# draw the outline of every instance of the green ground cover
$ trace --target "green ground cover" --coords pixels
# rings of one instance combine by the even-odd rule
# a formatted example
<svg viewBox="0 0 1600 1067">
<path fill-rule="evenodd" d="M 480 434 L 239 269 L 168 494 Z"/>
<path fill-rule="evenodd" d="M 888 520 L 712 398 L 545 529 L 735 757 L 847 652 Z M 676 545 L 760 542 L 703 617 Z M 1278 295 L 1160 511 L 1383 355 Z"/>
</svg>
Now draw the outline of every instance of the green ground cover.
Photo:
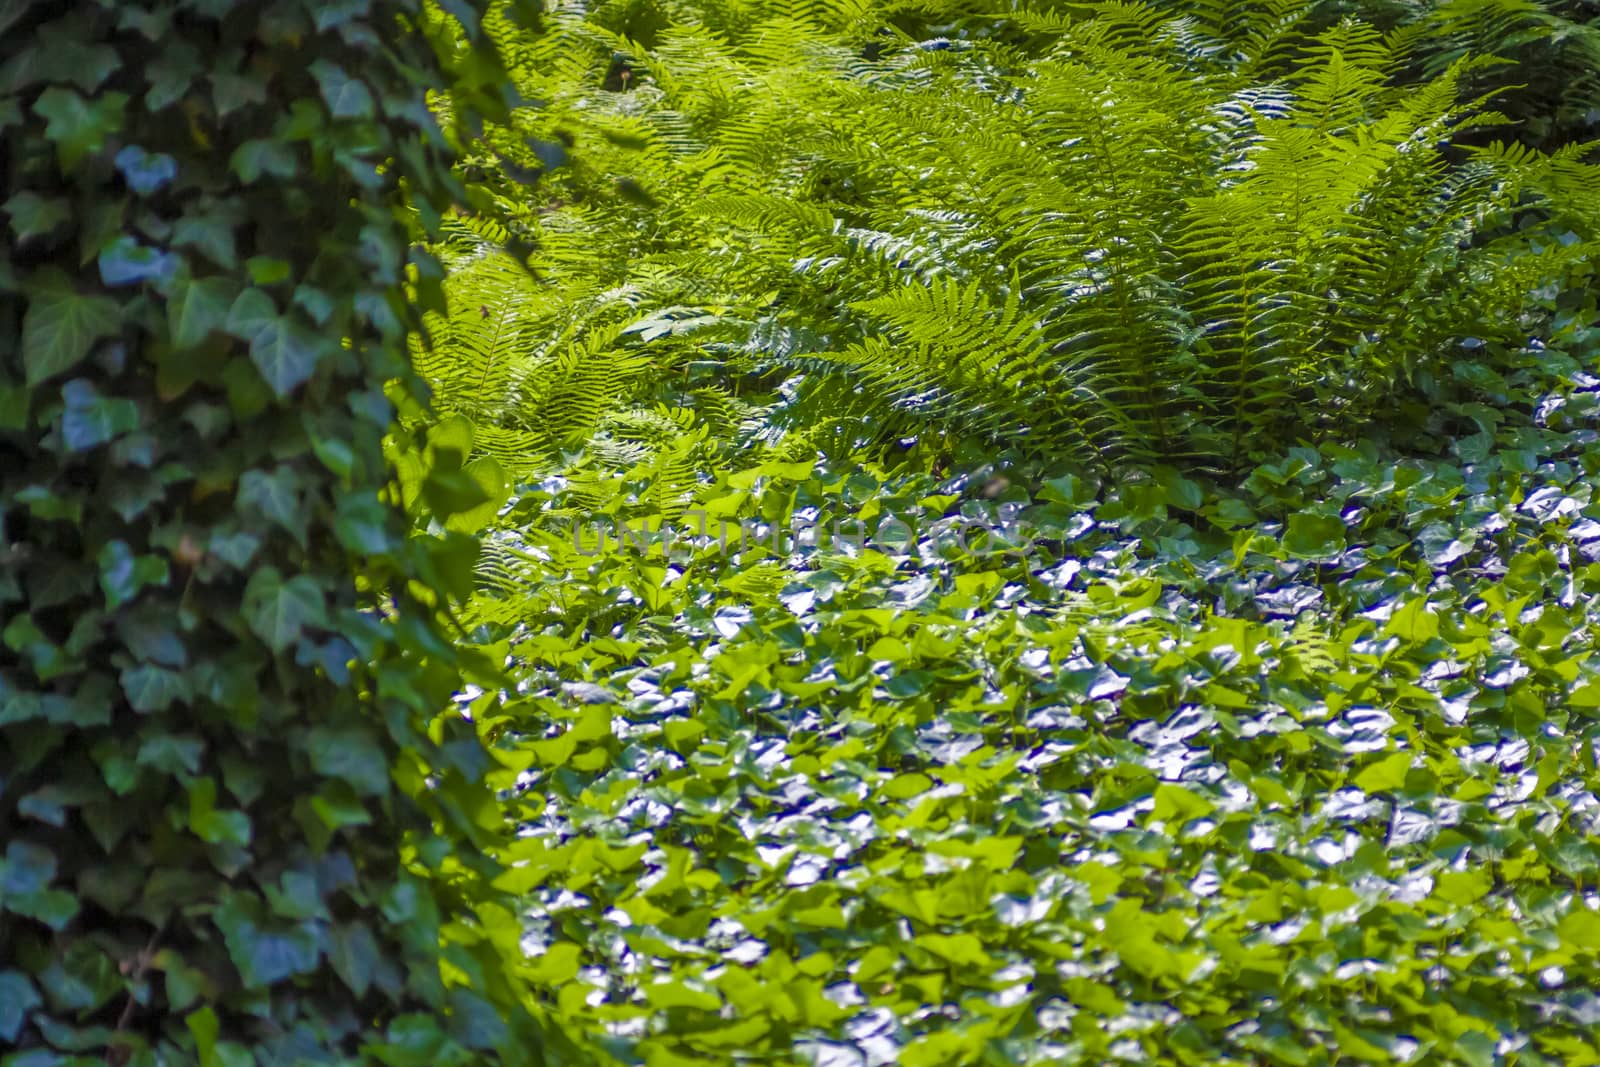
<svg viewBox="0 0 1600 1067">
<path fill-rule="evenodd" d="M 1574 133 L 1573 104 L 1503 92 L 1516 77 L 1481 56 L 1549 57 L 1594 40 L 1572 11 L 1502 4 L 1386 5 L 1351 23 L 1332 5 L 629 5 L 558 12 L 541 39 L 515 39 L 534 110 L 489 134 L 471 172 L 485 215 L 462 214 L 444 251 L 453 310 L 418 357 L 446 417 L 411 412 L 394 448 L 414 510 L 485 542 L 461 621 L 478 652 L 507 673 L 465 701 L 498 750 L 504 806 L 518 829 L 498 885 L 527 901 L 491 935 L 523 946 L 560 1017 L 623 1063 L 1389 1063 L 1600 1063 L 1597 596 L 1600 586 L 1600 338 L 1592 281 L 1599 181 Z M 1518 142 L 1531 110 L 1548 156 Z"/>
</svg>

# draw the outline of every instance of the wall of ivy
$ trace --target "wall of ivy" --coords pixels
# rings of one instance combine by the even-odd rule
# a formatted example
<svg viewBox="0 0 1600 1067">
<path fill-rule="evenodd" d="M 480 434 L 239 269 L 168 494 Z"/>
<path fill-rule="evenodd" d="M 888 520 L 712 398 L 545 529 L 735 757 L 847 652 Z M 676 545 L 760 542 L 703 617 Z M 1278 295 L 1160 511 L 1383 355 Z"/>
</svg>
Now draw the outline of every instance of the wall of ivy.
<svg viewBox="0 0 1600 1067">
<path fill-rule="evenodd" d="M 446 4 L 462 25 L 425 13 L 419 0 L 109 0 L 0 4 L 0 213 L 0 612 L 0 1030 L 3 1064 L 199 1062 L 208 1066 L 376 1059 L 384 1063 L 535 1062 L 556 1052 L 518 975 L 515 937 L 495 936 L 489 848 L 500 824 L 484 777 L 494 760 L 466 720 L 439 720 L 464 672 L 435 611 L 407 590 L 460 590 L 476 548 L 467 538 L 413 539 L 388 499 L 381 442 L 392 417 L 385 384 L 406 380 L 407 279 L 423 305 L 437 298 L 437 267 L 414 252 L 401 182 L 426 222 L 461 195 L 447 171 L 451 137 L 428 112 L 426 89 L 453 84 L 457 117 L 496 110 L 501 89 L 468 4 Z"/>
</svg>

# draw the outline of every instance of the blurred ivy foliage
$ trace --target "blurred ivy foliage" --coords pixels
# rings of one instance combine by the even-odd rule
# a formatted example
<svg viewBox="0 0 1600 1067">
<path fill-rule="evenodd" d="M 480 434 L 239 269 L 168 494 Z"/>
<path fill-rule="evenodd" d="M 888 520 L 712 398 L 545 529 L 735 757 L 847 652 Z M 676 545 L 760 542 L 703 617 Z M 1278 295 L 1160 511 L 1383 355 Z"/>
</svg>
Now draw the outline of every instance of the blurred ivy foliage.
<svg viewBox="0 0 1600 1067">
<path fill-rule="evenodd" d="M 6 234 L 0 256 L 0 1041 L 8 1067 L 72 1063 L 149 1064 L 557 1062 L 564 1054 L 527 989 L 516 922 L 489 883 L 498 870 L 486 853 L 501 824 L 492 789 L 503 769 L 466 720 L 436 717 L 479 665 L 453 650 L 442 620 L 477 549 L 467 537 L 414 538 L 390 497 L 382 443 L 397 395 L 409 394 L 407 283 L 422 305 L 439 299 L 438 267 L 411 249 L 416 208 L 425 226 L 466 195 L 448 167 L 468 119 L 505 113 L 505 77 L 469 3 L 427 9 L 417 0 L 105 0 L 68 4 L 0 3 L 0 161 Z M 444 129 L 429 110 L 427 90 L 449 85 L 452 108 Z"/>
</svg>

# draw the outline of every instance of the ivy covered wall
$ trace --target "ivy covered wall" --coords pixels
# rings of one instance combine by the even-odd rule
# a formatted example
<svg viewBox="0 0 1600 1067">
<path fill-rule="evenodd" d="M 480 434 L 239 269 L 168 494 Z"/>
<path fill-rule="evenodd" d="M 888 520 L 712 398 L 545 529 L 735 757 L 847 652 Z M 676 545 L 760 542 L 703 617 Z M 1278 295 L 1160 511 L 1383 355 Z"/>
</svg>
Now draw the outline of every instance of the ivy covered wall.
<svg viewBox="0 0 1600 1067">
<path fill-rule="evenodd" d="M 392 416 L 385 383 L 407 381 L 405 280 L 423 305 L 437 297 L 437 268 L 413 252 L 401 181 L 426 222 L 461 196 L 447 170 L 449 140 L 427 109 L 425 89 L 452 84 L 459 116 L 496 111 L 501 82 L 478 37 L 470 4 L 448 4 L 460 28 L 411 0 L 105 0 L 71 3 L 0 3 L 0 250 L 0 920 L 0 1048 L 22 1049 L 5 1063 L 325 1063 L 367 1055 L 392 1064 L 541 1061 L 555 1052 L 517 975 L 515 942 L 487 885 L 496 870 L 486 851 L 500 826 L 484 775 L 494 762 L 467 721 L 435 719 L 462 682 L 462 667 L 435 614 L 407 590 L 458 590 L 476 547 L 468 540 L 411 539 L 387 497 L 381 441 Z"/>
</svg>

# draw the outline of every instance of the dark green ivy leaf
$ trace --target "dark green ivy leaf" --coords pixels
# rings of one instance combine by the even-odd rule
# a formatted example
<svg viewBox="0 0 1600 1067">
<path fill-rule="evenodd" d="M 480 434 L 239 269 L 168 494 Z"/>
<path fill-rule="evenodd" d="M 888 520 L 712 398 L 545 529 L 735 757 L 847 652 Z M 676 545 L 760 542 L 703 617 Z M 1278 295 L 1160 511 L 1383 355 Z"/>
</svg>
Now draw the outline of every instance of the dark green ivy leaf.
<svg viewBox="0 0 1600 1067">
<path fill-rule="evenodd" d="M 306 517 L 301 508 L 301 478 L 291 466 L 282 465 L 269 472 L 258 470 L 247 471 L 240 479 L 237 500 L 241 506 L 250 508 L 292 533 L 303 543 L 305 535 Z"/>
<path fill-rule="evenodd" d="M 279 399 L 285 397 L 311 377 L 325 350 L 325 342 L 320 336 L 290 320 L 280 320 L 256 335 L 250 345 L 250 358 Z"/>
<path fill-rule="evenodd" d="M 145 76 L 149 87 L 143 98 L 144 109 L 152 113 L 159 112 L 184 97 L 201 69 L 199 54 L 195 46 L 186 40 L 163 35 L 161 53 L 145 67 Z"/>
<path fill-rule="evenodd" d="M 251 630 L 277 652 L 284 651 L 300 638 L 306 628 L 326 625 L 326 612 L 322 590 L 312 578 L 306 575 L 298 575 L 286 582 L 275 568 L 265 567 L 255 573 L 247 584 L 243 599 L 243 612 Z"/>
<path fill-rule="evenodd" d="M 77 293 L 63 273 L 52 270 L 42 272 L 43 280 L 30 289 L 28 309 L 23 324 L 22 348 L 27 384 L 32 386 L 73 367 L 85 358 L 96 341 L 116 333 L 121 327 L 121 306 L 106 295 L 87 296 Z"/>
<path fill-rule="evenodd" d="M 319 774 L 347 782 L 359 793 L 365 795 L 381 795 L 387 792 L 390 784 L 389 763 L 387 756 L 375 737 L 361 730 L 349 729 L 315 728 L 308 737 L 307 744 L 313 769 Z"/>
<path fill-rule="evenodd" d="M 158 731 L 147 735 L 141 743 L 136 756 L 137 765 L 151 768 L 171 776 L 198 774 L 206 746 L 201 739 L 192 735 L 174 734 Z"/>
<path fill-rule="evenodd" d="M 149 665 L 123 670 L 120 676 L 122 688 L 134 710 L 141 713 L 150 713 L 164 710 L 176 701 L 188 699 L 191 695 L 189 683 L 186 677 L 180 672 Z"/>
<path fill-rule="evenodd" d="M 225 212 L 219 210 L 209 214 L 190 213 L 179 220 L 173 228 L 172 244 L 177 247 L 195 249 L 219 267 L 231 268 L 238 262 L 235 241 L 235 225 Z"/>
<path fill-rule="evenodd" d="M 0 72 L 0 91 L 7 94 L 18 93 L 42 82 L 72 82 L 85 93 L 93 93 L 122 65 L 116 49 L 106 44 L 88 42 L 94 32 L 80 9 L 39 28 L 26 48 L 20 48 Z"/>
<path fill-rule="evenodd" d="M 254 183 L 264 176 L 269 176 L 284 180 L 293 180 L 297 170 L 297 162 L 293 151 L 283 143 L 269 139 L 255 139 L 241 144 L 230 157 L 229 166 L 245 184 Z"/>
<path fill-rule="evenodd" d="M 11 220 L 12 231 L 19 242 L 24 242 L 36 237 L 47 235 L 72 217 L 69 203 L 63 198 L 46 198 L 28 189 L 16 194 L 6 201 L 4 207 Z"/>
<path fill-rule="evenodd" d="M 358 996 L 364 996 L 372 982 L 379 962 L 380 950 L 376 940 L 367 924 L 358 920 L 334 925 L 329 935 L 328 958 L 338 976 Z"/>
<path fill-rule="evenodd" d="M 252 342 L 259 336 L 277 325 L 280 319 L 277 307 L 270 296 L 258 288 L 248 288 L 239 293 L 230 307 L 226 322 L 227 331 L 239 339 Z"/>
<path fill-rule="evenodd" d="M 144 586 L 165 584 L 169 575 L 167 562 L 160 557 L 151 555 L 135 555 L 127 542 L 114 540 L 107 543 L 98 554 L 99 582 L 110 609 L 115 610 L 135 597 Z"/>
<path fill-rule="evenodd" d="M 375 110 L 372 95 L 364 83 L 350 76 L 339 66 L 327 60 L 316 60 L 308 69 L 318 81 L 324 100 L 334 118 L 364 119 L 373 117 Z"/>
<path fill-rule="evenodd" d="M 1306 512 L 1297 512 L 1289 516 L 1283 543 L 1285 550 L 1292 556 L 1303 559 L 1324 560 L 1331 559 L 1339 555 L 1345 547 L 1344 526 L 1339 517 Z"/>
<path fill-rule="evenodd" d="M 230 957 L 246 988 L 263 988 L 315 969 L 319 954 L 315 927 L 309 922 L 286 924 L 269 922 L 259 901 L 241 891 L 230 894 L 213 915 L 214 922 L 223 935 Z"/>
<path fill-rule="evenodd" d="M 234 287 L 224 278 L 208 278 L 201 280 L 186 279 L 179 282 L 167 304 L 169 330 L 172 344 L 179 349 L 197 347 L 213 333 L 223 329 L 234 298 Z"/>
<path fill-rule="evenodd" d="M 33 106 L 34 112 L 47 120 L 46 137 L 56 144 L 59 159 L 64 170 L 72 171 L 85 156 L 99 150 L 107 137 L 122 127 L 124 110 L 128 100 L 127 94 L 118 92 L 107 93 L 90 101 L 75 91 L 52 86 L 43 92 Z"/>
</svg>

